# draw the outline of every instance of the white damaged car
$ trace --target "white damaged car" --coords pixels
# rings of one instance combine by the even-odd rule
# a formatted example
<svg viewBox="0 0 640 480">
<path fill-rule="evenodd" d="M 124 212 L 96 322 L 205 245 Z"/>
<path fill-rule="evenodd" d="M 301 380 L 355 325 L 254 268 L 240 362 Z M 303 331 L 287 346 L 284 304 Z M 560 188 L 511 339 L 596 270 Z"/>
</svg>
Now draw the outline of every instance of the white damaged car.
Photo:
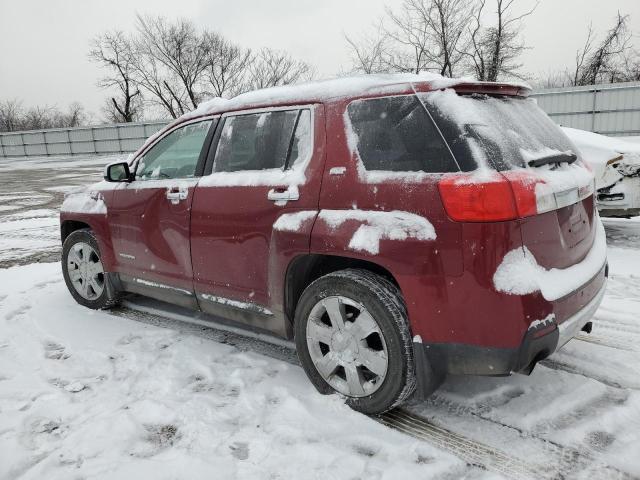
<svg viewBox="0 0 640 480">
<path fill-rule="evenodd" d="M 597 207 L 602 217 L 630 217 L 640 215 L 640 144 L 624 140 L 624 137 L 610 137 L 578 129 L 563 127 L 564 131 L 576 145 L 593 169 L 596 181 L 597 198 Z"/>
</svg>

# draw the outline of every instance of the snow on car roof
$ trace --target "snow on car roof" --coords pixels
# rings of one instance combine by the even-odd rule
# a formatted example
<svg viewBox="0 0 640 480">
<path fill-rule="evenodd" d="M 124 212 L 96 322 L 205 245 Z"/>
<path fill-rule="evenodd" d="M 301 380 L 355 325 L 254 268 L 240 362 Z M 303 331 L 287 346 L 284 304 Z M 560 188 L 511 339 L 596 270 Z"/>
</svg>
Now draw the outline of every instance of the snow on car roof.
<svg viewBox="0 0 640 480">
<path fill-rule="evenodd" d="M 353 96 L 402 93 L 418 84 L 422 89 L 436 90 L 462 86 L 489 88 L 499 86 L 513 87 L 524 92 L 532 88 L 525 83 L 498 83 L 478 81 L 470 78 L 450 78 L 428 72 L 422 72 L 418 74 L 405 73 L 357 75 L 283 86 L 265 88 L 244 93 L 230 99 L 215 97 L 200 103 L 196 109 L 183 115 L 149 138 L 139 150 L 137 155 L 166 131 L 183 122 L 209 115 L 251 108 L 257 108 L 280 105 L 321 102 Z"/>
<path fill-rule="evenodd" d="M 404 73 L 360 75 L 304 83 L 292 85 L 273 87 L 247 92 L 230 99 L 216 97 L 201 103 L 195 110 L 184 115 L 180 120 L 221 112 L 268 105 L 317 101 L 325 101 L 333 99 L 365 94 L 388 93 L 400 92 L 417 83 L 428 84 L 430 89 L 443 89 L 463 84 L 468 85 L 486 85 L 488 82 L 481 82 L 467 78 L 449 78 L 433 73 L 424 72 L 417 74 Z M 510 83 L 507 85 L 528 89 L 528 85 Z"/>
</svg>

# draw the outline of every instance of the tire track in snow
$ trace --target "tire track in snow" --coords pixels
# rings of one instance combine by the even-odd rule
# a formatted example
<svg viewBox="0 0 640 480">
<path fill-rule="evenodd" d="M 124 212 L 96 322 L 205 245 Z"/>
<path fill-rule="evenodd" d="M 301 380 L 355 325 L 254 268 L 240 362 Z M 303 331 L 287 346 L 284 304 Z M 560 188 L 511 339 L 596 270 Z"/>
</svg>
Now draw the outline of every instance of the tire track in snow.
<svg viewBox="0 0 640 480">
<path fill-rule="evenodd" d="M 526 430 L 491 417 L 486 414 L 494 410 L 493 406 L 489 405 L 474 406 L 461 404 L 436 393 L 426 401 L 431 406 L 445 410 L 446 414 L 456 417 L 471 417 L 482 422 L 486 422 L 498 427 L 513 431 L 519 438 L 537 443 L 544 454 L 548 465 L 554 465 L 548 476 L 539 476 L 533 478 L 565 478 L 588 472 L 596 474 L 596 478 L 612 478 L 629 479 L 633 477 L 617 468 L 598 461 L 589 451 L 581 450 L 573 446 L 561 444 L 555 441 L 542 436 L 543 432 L 536 429 Z M 545 425 L 547 429 L 564 428 L 611 405 L 623 403 L 628 397 L 628 391 L 613 389 L 584 406 L 575 413 L 562 415 L 557 419 Z M 415 417 L 430 422 L 419 415 L 413 415 Z M 508 396 L 509 400 L 518 397 Z M 505 405 L 509 401 L 497 405 Z M 441 412 L 435 411 L 434 416 Z"/>
<path fill-rule="evenodd" d="M 578 375 L 601 383 L 607 386 L 619 389 L 623 389 L 640 390 L 640 384 L 630 385 L 628 384 L 624 385 L 608 378 L 603 375 L 594 374 L 594 372 L 586 372 L 582 370 L 577 366 L 556 360 L 546 359 L 540 362 L 541 365 L 556 370 L 561 370 L 571 374 Z"/>
<path fill-rule="evenodd" d="M 591 335 L 593 334 L 585 335 L 581 334 L 573 338 L 576 340 L 616 349 L 628 351 L 633 352 L 640 352 L 640 348 L 634 346 L 633 344 L 616 340 L 616 339 L 604 337 L 599 335 Z"/>
<path fill-rule="evenodd" d="M 397 431 L 427 442 L 460 458 L 468 464 L 498 473 L 510 479 L 553 479 L 558 478 L 554 472 L 548 472 L 545 466 L 530 464 L 518 458 L 509 455 L 499 450 L 468 438 L 445 428 L 438 426 L 419 416 L 408 412 L 402 409 L 396 409 L 374 418 L 381 423 Z"/>
</svg>

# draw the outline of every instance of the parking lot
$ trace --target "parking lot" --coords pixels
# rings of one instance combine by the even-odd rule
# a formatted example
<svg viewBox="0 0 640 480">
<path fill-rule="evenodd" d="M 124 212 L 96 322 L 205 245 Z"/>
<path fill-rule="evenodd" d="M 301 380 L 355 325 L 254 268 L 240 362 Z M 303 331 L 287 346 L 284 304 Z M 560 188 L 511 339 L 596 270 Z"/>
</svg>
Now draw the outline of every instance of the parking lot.
<svg viewBox="0 0 640 480">
<path fill-rule="evenodd" d="M 264 479 L 276 473 L 282 477 L 383 478 L 420 474 L 425 478 L 640 478 L 640 218 L 605 220 L 609 249 L 610 277 L 604 302 L 596 314 L 592 335 L 582 334 L 536 368 L 531 376 L 515 375 L 507 378 L 451 377 L 430 400 L 374 419 L 350 411 L 335 397 L 322 397 L 308 384 L 289 345 L 240 336 L 234 331 L 183 323 L 185 312 L 159 314 L 153 303 L 134 298 L 114 312 L 92 312 L 76 305 L 67 293 L 58 264 L 60 249 L 57 210 L 66 193 L 100 179 L 103 165 L 114 158 L 72 157 L 55 159 L 0 160 L 0 382 L 0 478 L 61 478 L 108 475 L 125 477 L 166 467 L 165 477 L 180 471 L 181 465 L 191 465 L 195 479 L 209 471 L 214 461 L 222 479 L 254 472 Z"/>
</svg>

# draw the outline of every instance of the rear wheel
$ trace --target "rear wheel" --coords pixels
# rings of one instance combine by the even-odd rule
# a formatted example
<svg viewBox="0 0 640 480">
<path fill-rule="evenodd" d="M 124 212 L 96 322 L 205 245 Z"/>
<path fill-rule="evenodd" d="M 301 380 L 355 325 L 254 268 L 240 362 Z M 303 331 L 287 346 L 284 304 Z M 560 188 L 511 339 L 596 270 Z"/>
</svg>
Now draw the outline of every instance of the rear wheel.
<svg viewBox="0 0 640 480">
<path fill-rule="evenodd" d="M 399 290 L 394 284 L 382 277 L 364 270 L 349 269 L 328 274 L 315 281 L 304 291 L 296 310 L 295 332 L 297 352 L 304 369 L 312 382 L 321 393 L 338 393 L 344 396 L 347 404 L 356 410 L 369 414 L 378 414 L 390 409 L 407 399 L 415 388 L 415 377 L 412 345 L 405 305 Z"/>
<path fill-rule="evenodd" d="M 62 269 L 65 282 L 71 294 L 78 303 L 93 309 L 105 309 L 114 306 L 118 301 L 117 293 L 111 284 L 108 276 L 104 270 L 97 241 L 92 231 L 88 229 L 73 231 L 64 241 L 62 256 Z"/>
</svg>

